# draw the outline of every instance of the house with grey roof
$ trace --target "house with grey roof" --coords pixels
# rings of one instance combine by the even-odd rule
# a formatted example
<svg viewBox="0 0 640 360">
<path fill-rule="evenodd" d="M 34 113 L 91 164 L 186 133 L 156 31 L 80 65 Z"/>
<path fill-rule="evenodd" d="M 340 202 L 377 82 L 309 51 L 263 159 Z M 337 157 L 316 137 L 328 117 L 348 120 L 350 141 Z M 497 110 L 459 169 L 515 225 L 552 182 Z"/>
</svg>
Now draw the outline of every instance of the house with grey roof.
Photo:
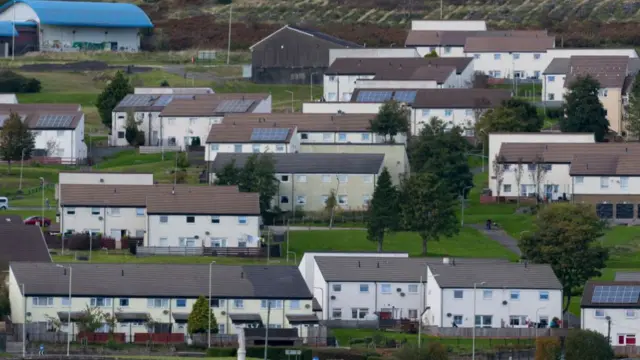
<svg viewBox="0 0 640 360">
<path fill-rule="evenodd" d="M 13 323 L 47 323 L 57 318 L 62 322 L 61 332 L 77 332 L 76 322 L 88 307 L 95 308 L 117 319 L 113 332 L 131 334 L 148 332 L 146 325 L 152 321 L 161 332 L 186 333 L 188 316 L 198 297 L 208 297 L 221 334 L 236 334 L 238 326 L 266 326 L 274 328 L 298 328 L 298 336 L 306 336 L 307 326 L 319 323 L 313 311 L 313 297 L 295 266 L 268 265 L 242 266 L 195 264 L 106 264 L 86 263 L 58 264 L 38 262 L 11 262 L 9 270 L 9 288 Z M 97 332 L 109 332 L 109 325 L 105 324 Z M 163 281 L 159 279 L 163 274 L 173 280 Z M 70 315 L 71 327 L 66 323 Z"/>
<path fill-rule="evenodd" d="M 317 153 L 278 153 L 257 155 L 270 157 L 274 160 L 276 178 L 279 182 L 278 192 L 271 203 L 286 211 L 323 211 L 331 192 L 335 193 L 337 203 L 342 209 L 357 210 L 365 210 L 372 197 L 378 175 L 382 172 L 385 154 Z M 208 163 L 211 182 L 215 182 L 216 174 L 229 164 L 233 164 L 240 169 L 255 154 L 247 153 L 219 153 L 213 162 Z"/>
<path fill-rule="evenodd" d="M 493 264 L 507 262 L 507 260 L 487 259 L 421 258 L 409 258 L 406 253 L 342 253 L 314 253 L 306 259 L 306 263 L 299 265 L 308 286 L 313 287 L 313 291 L 322 306 L 324 320 L 335 321 L 359 321 L 380 318 L 417 320 L 428 306 L 425 284 L 429 281 L 427 273 L 427 265 L 432 264 L 455 262 L 464 264 L 477 263 Z"/>
<path fill-rule="evenodd" d="M 426 290 L 427 308 L 423 317 L 423 323 L 434 326 L 445 327 L 476 327 L 491 328 L 514 327 L 528 327 L 530 322 L 549 324 L 554 317 L 562 318 L 563 291 L 562 286 L 549 265 L 505 262 L 499 263 L 478 262 L 472 263 L 465 263 L 457 262 L 427 264 L 427 279 Z"/>
<path fill-rule="evenodd" d="M 9 266 L 9 262 L 31 262 L 35 261 L 42 262 L 52 262 L 51 257 L 41 227 L 32 225 L 25 225 L 21 217 L 16 215 L 0 215 L 0 271 L 6 271 Z"/>
</svg>

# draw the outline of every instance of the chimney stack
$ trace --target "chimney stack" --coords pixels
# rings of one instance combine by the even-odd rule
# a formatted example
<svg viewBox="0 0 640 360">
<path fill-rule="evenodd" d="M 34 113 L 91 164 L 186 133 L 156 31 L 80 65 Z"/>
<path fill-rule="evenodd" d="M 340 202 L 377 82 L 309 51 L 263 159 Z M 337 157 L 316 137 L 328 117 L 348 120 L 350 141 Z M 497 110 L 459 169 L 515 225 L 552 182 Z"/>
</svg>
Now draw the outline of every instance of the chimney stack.
<svg viewBox="0 0 640 360">
<path fill-rule="evenodd" d="M 240 277 L 242 280 L 244 277 L 244 272 L 241 272 Z"/>
<path fill-rule="evenodd" d="M 381 263 L 377 262 L 377 268 L 380 268 L 380 264 Z"/>
<path fill-rule="evenodd" d="M 358 262 L 358 266 L 360 269 L 361 265 L 360 261 L 358 261 Z"/>
<path fill-rule="evenodd" d="M 122 268 L 121 272 L 121 276 L 124 276 L 124 271 Z"/>
</svg>

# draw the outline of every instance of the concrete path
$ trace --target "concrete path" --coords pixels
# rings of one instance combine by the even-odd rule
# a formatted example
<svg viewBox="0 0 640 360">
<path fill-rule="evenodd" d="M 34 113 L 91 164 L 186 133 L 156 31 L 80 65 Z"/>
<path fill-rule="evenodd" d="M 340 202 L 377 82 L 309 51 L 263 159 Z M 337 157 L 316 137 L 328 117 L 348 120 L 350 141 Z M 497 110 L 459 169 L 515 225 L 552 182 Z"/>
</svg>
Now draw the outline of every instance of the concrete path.
<svg viewBox="0 0 640 360">
<path fill-rule="evenodd" d="M 522 253 L 518 246 L 518 240 L 512 237 L 508 234 L 502 230 L 486 230 L 484 225 L 478 224 L 470 224 L 468 226 L 477 230 L 483 233 L 493 240 L 497 242 L 506 248 L 521 257 Z"/>
<path fill-rule="evenodd" d="M 326 230 L 366 230 L 366 228 L 341 227 L 333 227 L 333 228 L 317 226 L 290 226 L 289 229 L 291 231 L 303 231 Z M 288 226 L 266 226 L 275 232 L 286 232 Z"/>
</svg>

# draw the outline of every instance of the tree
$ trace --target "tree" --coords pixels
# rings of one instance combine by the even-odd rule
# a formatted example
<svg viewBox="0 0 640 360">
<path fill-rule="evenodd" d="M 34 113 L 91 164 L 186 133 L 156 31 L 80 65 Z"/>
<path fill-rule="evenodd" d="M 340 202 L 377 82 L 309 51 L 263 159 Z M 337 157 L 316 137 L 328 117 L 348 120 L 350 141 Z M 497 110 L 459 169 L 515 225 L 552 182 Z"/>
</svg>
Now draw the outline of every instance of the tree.
<svg viewBox="0 0 640 360">
<path fill-rule="evenodd" d="M 82 332 L 93 333 L 97 330 L 103 326 L 104 320 L 104 314 L 99 308 L 95 307 L 91 307 L 87 305 L 85 309 L 81 313 L 79 317 L 76 321 L 77 329 Z"/>
<path fill-rule="evenodd" d="M 432 49 L 429 53 L 424 56 L 424 58 L 438 58 L 438 55 L 434 48 L 433 50 Z"/>
<path fill-rule="evenodd" d="M 58 139 L 52 138 L 47 141 L 46 146 L 46 155 L 50 157 L 57 154 L 57 150 L 59 149 Z"/>
<path fill-rule="evenodd" d="M 190 165 L 190 164 L 187 153 L 183 151 L 181 151 L 176 154 L 177 158 L 176 161 L 176 165 L 179 169 L 184 170 L 188 169 Z"/>
<path fill-rule="evenodd" d="M 111 129 L 112 119 L 112 114 L 113 110 L 122 99 L 128 94 L 133 93 L 133 88 L 128 79 L 122 71 L 118 71 L 110 82 L 98 97 L 96 103 L 102 122 L 105 126 Z"/>
<path fill-rule="evenodd" d="M 627 136 L 639 140 L 640 138 L 640 96 L 633 94 L 629 94 L 629 103 L 628 107 L 626 111 L 626 119 L 625 128 L 627 132 Z M 640 80 L 637 78 L 636 82 Z"/>
<path fill-rule="evenodd" d="M 409 125 L 408 121 L 409 117 L 409 110 L 398 102 L 393 100 L 383 103 L 375 118 L 371 122 L 371 130 L 377 134 L 383 136 L 386 142 L 393 143 L 396 135 L 400 133 L 408 133 L 409 129 Z"/>
<path fill-rule="evenodd" d="M 462 131 L 458 126 L 448 130 L 443 121 L 434 117 L 425 125 L 418 136 L 412 140 L 408 151 L 412 170 L 416 172 L 428 172 L 445 181 L 452 193 L 456 196 L 462 193 L 463 189 L 473 185 L 473 175 L 470 170 L 467 155 L 471 145 L 462 135 Z"/>
<path fill-rule="evenodd" d="M 135 116 L 133 112 L 128 112 L 127 116 L 125 128 L 125 138 L 129 144 L 129 145 L 134 146 L 144 145 L 144 133 L 142 133 L 143 137 L 142 145 L 138 141 L 140 137 L 139 134 L 141 133 L 138 127 L 139 123 L 135 120 L 134 116 Z"/>
<path fill-rule="evenodd" d="M 523 159 L 519 157 L 515 168 L 515 178 L 517 190 L 517 203 L 518 207 L 520 205 L 521 187 L 522 177 L 524 173 L 524 170 Z"/>
<path fill-rule="evenodd" d="M 540 337 L 536 339 L 535 360 L 560 360 L 561 352 L 561 346 L 560 342 L 557 338 L 549 337 Z"/>
<path fill-rule="evenodd" d="M 218 327 L 215 315 L 208 303 L 208 299 L 203 296 L 200 296 L 193 305 L 191 312 L 188 317 L 187 322 L 188 334 L 204 333 L 208 333 L 210 328 L 211 333 L 218 333 Z M 209 323 L 209 318 L 212 321 Z"/>
<path fill-rule="evenodd" d="M 597 332 L 589 330 L 572 330 L 566 338 L 565 359 L 568 360 L 591 360 L 612 359 L 615 357 L 614 352 L 607 337 Z"/>
<path fill-rule="evenodd" d="M 223 167 L 221 171 L 216 172 L 216 176 L 215 185 L 238 185 L 241 169 L 236 166 L 235 160 L 228 163 Z"/>
<path fill-rule="evenodd" d="M 600 83 L 592 77 L 588 75 L 584 77 L 579 77 L 569 85 L 567 92 L 564 96 L 564 109 L 566 116 L 560 120 L 560 128 L 562 132 L 585 133 L 594 133 L 597 142 L 602 142 L 609 129 L 610 124 L 606 117 L 606 113 L 603 106 L 598 97 L 600 88 Z"/>
<path fill-rule="evenodd" d="M 456 196 L 450 190 L 449 185 L 436 175 L 429 173 L 417 173 L 404 180 L 399 201 L 403 222 L 406 230 L 417 232 L 422 239 L 422 255 L 427 256 L 427 241 L 437 241 L 441 237 L 450 237 L 459 231 L 458 223 L 454 208 Z"/>
<path fill-rule="evenodd" d="M 11 173 L 11 165 L 12 161 L 20 161 L 23 157 L 23 151 L 24 153 L 24 159 L 29 159 L 34 148 L 34 136 L 33 134 L 17 113 L 11 112 L 9 117 L 4 123 L 3 127 L 0 132 L 0 154 L 3 160 L 8 163 L 8 173 Z"/>
<path fill-rule="evenodd" d="M 540 156 L 536 156 L 532 162 L 529 167 L 530 173 L 529 175 L 535 187 L 536 199 L 537 204 L 541 198 L 541 187 L 548 171 L 548 166 Z"/>
<path fill-rule="evenodd" d="M 497 186 L 497 196 L 499 199 L 504 179 L 505 165 L 508 166 L 508 164 L 504 164 L 505 159 L 498 154 L 496 154 L 493 163 L 493 173 L 495 177 Z"/>
<path fill-rule="evenodd" d="M 332 214 L 334 210 L 337 206 L 338 204 L 335 190 L 331 189 L 330 194 L 329 194 L 325 203 L 325 209 L 328 213 Z"/>
<path fill-rule="evenodd" d="M 476 123 L 475 129 L 476 136 L 483 142 L 487 141 L 488 134 L 494 132 L 539 132 L 542 128 L 544 124 L 544 120 L 535 107 L 526 101 L 512 98 L 503 102 L 499 107 L 486 111 Z"/>
<path fill-rule="evenodd" d="M 160 84 L 161 87 L 170 87 L 170 83 L 165 79 L 166 80 L 162 80 Z"/>
<path fill-rule="evenodd" d="M 398 192 L 391 180 L 391 176 L 385 166 L 378 178 L 374 191 L 373 196 L 368 209 L 369 214 L 367 221 L 368 239 L 377 243 L 378 252 L 382 252 L 383 242 L 385 234 L 393 230 L 398 228 L 399 219 L 397 205 Z"/>
<path fill-rule="evenodd" d="M 511 98 L 502 102 L 502 106 L 515 111 L 517 117 L 520 121 L 521 128 L 520 132 L 539 132 L 544 125 L 544 117 L 539 113 L 537 108 L 529 102 L 518 98 Z"/>
<path fill-rule="evenodd" d="M 582 287 L 587 280 L 601 275 L 600 270 L 606 266 L 605 262 L 608 258 L 608 250 L 601 246 L 598 239 L 602 236 L 605 225 L 597 216 L 592 206 L 581 204 L 558 203 L 542 208 L 534 222 L 536 231 L 525 233 L 519 242 L 519 246 L 523 253 L 523 257 L 535 263 L 550 264 L 562 285 L 566 300 L 563 312 L 567 310 L 571 300 L 572 292 Z"/>
</svg>

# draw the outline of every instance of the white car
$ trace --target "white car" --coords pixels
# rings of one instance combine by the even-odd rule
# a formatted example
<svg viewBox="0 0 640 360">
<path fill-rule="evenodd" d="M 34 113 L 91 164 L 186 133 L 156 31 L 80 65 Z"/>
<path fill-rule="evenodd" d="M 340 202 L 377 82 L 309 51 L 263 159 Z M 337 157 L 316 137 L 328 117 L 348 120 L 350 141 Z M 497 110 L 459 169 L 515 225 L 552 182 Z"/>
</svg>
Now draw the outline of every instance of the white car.
<svg viewBox="0 0 640 360">
<path fill-rule="evenodd" d="M 0 210 L 8 210 L 9 208 L 9 201 L 7 197 L 0 197 Z"/>
</svg>

